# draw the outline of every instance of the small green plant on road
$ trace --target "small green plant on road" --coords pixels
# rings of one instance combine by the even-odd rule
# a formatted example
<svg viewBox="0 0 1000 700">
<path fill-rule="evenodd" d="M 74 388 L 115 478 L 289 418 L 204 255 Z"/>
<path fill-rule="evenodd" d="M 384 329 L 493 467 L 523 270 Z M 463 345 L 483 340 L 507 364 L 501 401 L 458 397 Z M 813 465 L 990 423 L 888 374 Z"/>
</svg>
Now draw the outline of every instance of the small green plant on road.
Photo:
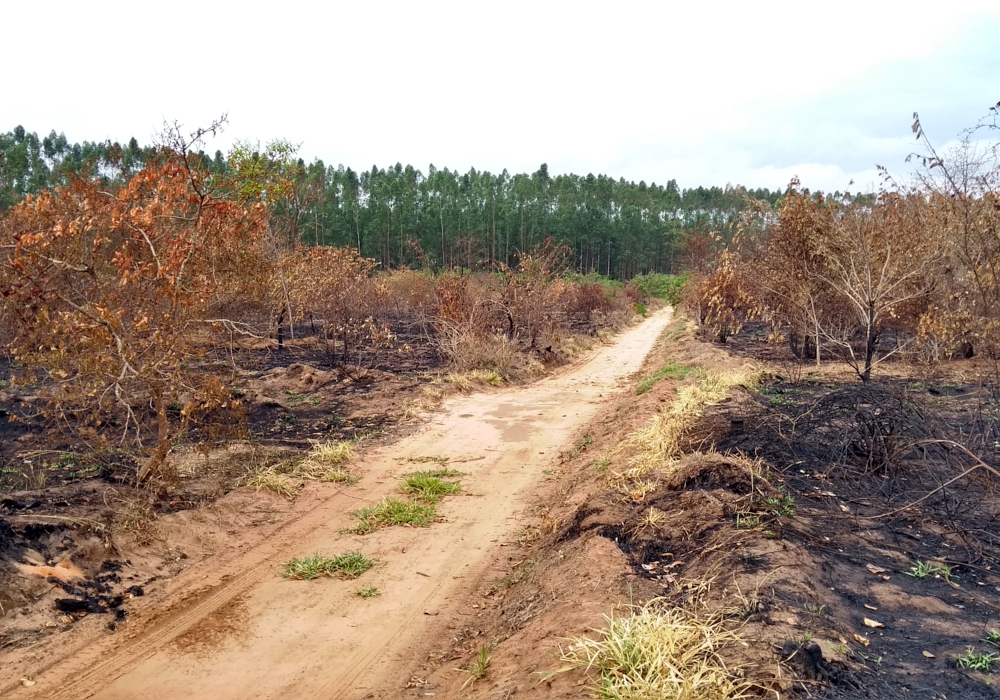
<svg viewBox="0 0 1000 700">
<path fill-rule="evenodd" d="M 354 534 L 367 534 L 381 528 L 395 525 L 415 527 L 425 527 L 431 524 L 436 516 L 436 510 L 434 504 L 426 504 L 404 501 L 393 498 L 387 498 L 374 505 L 355 511 L 354 515 L 359 519 L 359 523 L 345 531 Z"/>
<path fill-rule="evenodd" d="M 346 554 L 331 557 L 327 557 L 317 554 L 308 557 L 296 558 L 284 563 L 283 578 L 297 580 L 312 580 L 323 576 L 350 579 L 356 578 L 374 566 L 375 561 L 358 552 L 351 552 Z"/>
<path fill-rule="evenodd" d="M 445 469 L 436 470 L 417 472 L 407 475 L 399 487 L 400 492 L 410 495 L 417 499 L 430 504 L 437 504 L 443 496 L 460 493 L 461 487 L 457 481 L 445 481 L 445 478 L 460 476 L 461 472 Z"/>
</svg>

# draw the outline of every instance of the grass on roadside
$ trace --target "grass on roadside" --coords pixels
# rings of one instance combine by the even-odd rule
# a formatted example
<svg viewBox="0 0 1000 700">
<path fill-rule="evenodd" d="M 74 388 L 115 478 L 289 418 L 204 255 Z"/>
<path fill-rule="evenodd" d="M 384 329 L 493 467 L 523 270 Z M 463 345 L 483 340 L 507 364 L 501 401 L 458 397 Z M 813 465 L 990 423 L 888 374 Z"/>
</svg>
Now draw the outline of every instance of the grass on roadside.
<svg viewBox="0 0 1000 700">
<path fill-rule="evenodd" d="M 760 372 L 752 370 L 737 372 L 708 372 L 698 383 L 682 387 L 675 402 L 665 410 L 655 414 L 647 427 L 639 429 L 628 436 L 621 446 L 635 451 L 624 473 L 613 472 L 613 480 L 621 487 L 654 471 L 664 469 L 681 456 L 685 439 L 706 408 L 723 400 L 732 388 L 739 385 L 752 386 L 759 382 Z"/>
<path fill-rule="evenodd" d="M 387 498 L 376 504 L 353 512 L 360 522 L 354 526 L 344 531 L 355 534 L 367 534 L 381 528 L 396 525 L 415 527 L 425 527 L 431 524 L 436 516 L 436 509 L 434 505 L 405 501 L 393 498 Z"/>
<path fill-rule="evenodd" d="M 346 440 L 344 441 L 332 441 L 314 444 L 304 460 L 298 464 L 295 474 L 303 478 L 329 482 L 352 484 L 356 483 L 359 478 L 346 470 L 344 466 L 354 455 L 355 441 Z"/>
<path fill-rule="evenodd" d="M 642 698 L 728 700 L 749 697 L 750 684 L 741 678 L 738 672 L 727 667 L 718 652 L 726 645 L 739 641 L 737 634 L 727 628 L 720 618 L 706 618 L 670 605 L 662 599 L 654 599 L 645 605 L 632 608 L 628 614 L 620 617 L 606 617 L 606 626 L 599 631 L 599 639 L 575 638 L 560 659 L 571 668 L 582 668 L 597 675 L 595 682 L 598 697 L 608 700 L 638 700 Z"/>
<path fill-rule="evenodd" d="M 467 686 L 485 677 L 488 671 L 490 660 L 491 644 L 483 644 L 475 659 L 463 669 L 469 674 L 469 677 L 463 685 L 463 689 Z"/>
<path fill-rule="evenodd" d="M 445 377 L 446 381 L 456 387 L 459 391 L 464 392 L 470 391 L 477 385 L 499 387 L 504 384 L 504 378 L 500 373 L 494 370 L 490 370 L 474 369 L 466 373 L 450 373 Z"/>
<path fill-rule="evenodd" d="M 298 580 L 312 580 L 323 576 L 350 579 L 356 578 L 374 566 L 375 561 L 358 552 L 351 552 L 346 554 L 328 557 L 317 554 L 308 557 L 296 558 L 284 563 L 284 570 L 282 576 L 287 579 Z"/>
<path fill-rule="evenodd" d="M 656 383 L 665 378 L 681 381 L 693 374 L 702 373 L 700 369 L 673 362 L 670 362 L 662 367 L 653 374 L 643 379 L 636 387 L 635 392 L 638 395 L 642 395 L 651 389 Z"/>
<path fill-rule="evenodd" d="M 247 452 L 234 457 L 233 462 L 239 473 L 236 483 L 236 487 L 251 487 L 257 491 L 266 490 L 285 498 L 292 499 L 298 492 L 301 486 L 289 477 L 297 468 L 298 459 L 286 452 L 270 450 L 256 447 Z"/>
<path fill-rule="evenodd" d="M 352 485 L 358 481 L 359 477 L 349 472 L 344 465 L 353 457 L 355 441 L 315 443 L 303 459 L 261 450 L 255 450 L 245 458 L 244 472 L 237 482 L 238 487 L 253 487 L 257 491 L 266 490 L 288 499 L 294 498 L 302 488 L 301 480 L 314 480 Z"/>
<path fill-rule="evenodd" d="M 460 472 L 447 469 L 434 470 L 417 472 L 407 475 L 399 487 L 400 492 L 408 494 L 417 499 L 429 504 L 436 504 L 443 496 L 456 494 L 460 492 L 462 486 L 456 481 L 445 481 L 445 478 L 461 476 Z"/>
</svg>

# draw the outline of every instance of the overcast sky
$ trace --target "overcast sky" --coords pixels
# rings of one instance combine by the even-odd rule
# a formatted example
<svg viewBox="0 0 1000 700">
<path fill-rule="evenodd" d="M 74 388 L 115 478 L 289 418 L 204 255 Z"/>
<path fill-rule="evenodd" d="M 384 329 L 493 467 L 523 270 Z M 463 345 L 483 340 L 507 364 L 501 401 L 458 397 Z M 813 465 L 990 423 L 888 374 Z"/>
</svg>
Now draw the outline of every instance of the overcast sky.
<svg viewBox="0 0 1000 700">
<path fill-rule="evenodd" d="M 221 2 L 210 0 L 149 3 L 76 0 L 29 5 L 3 35 L 7 80 L 0 102 L 0 132 L 19 124 L 42 135 L 55 128 L 73 141 L 136 138 L 147 143 L 167 118 L 193 128 L 227 112 L 229 121 L 225 134 L 209 146 L 225 150 L 234 138 L 285 138 L 301 145 L 301 156 L 362 169 L 408 162 L 426 172 L 427 166 L 532 172 L 547 161 L 551 172 L 601 173 L 662 184 L 673 177 L 683 187 L 732 183 L 780 188 L 795 174 L 813 189 L 866 189 L 876 186 L 875 164 L 905 174 L 904 158 L 915 146 L 909 127 L 915 110 L 934 141 L 945 144 L 1000 100 L 1000 2 L 737 2 L 446 2 L 438 0 L 391 2 Z"/>
</svg>

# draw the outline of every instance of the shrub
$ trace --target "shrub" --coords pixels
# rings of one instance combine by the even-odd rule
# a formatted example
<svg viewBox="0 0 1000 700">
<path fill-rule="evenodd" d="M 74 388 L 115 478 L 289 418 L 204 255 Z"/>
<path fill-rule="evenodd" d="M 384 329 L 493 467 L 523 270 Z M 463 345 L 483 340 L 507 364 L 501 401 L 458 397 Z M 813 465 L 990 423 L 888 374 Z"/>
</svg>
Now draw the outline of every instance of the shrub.
<svg viewBox="0 0 1000 700">
<path fill-rule="evenodd" d="M 636 276 L 630 283 L 640 290 L 644 296 L 661 299 L 672 305 L 680 304 L 682 290 L 689 277 L 689 272 L 681 275 L 673 275 L 657 273 Z"/>
</svg>

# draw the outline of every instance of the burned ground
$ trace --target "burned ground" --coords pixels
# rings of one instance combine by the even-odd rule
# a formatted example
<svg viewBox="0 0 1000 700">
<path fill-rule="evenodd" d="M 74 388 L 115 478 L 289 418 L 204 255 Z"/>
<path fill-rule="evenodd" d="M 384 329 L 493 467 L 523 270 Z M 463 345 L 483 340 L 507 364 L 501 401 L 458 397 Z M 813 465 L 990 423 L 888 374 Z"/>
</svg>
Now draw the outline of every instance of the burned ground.
<svg viewBox="0 0 1000 700">
<path fill-rule="evenodd" d="M 621 443 L 653 414 L 672 403 L 679 387 L 699 381 L 697 372 L 682 380 L 664 378 L 639 396 L 630 395 L 590 427 L 556 479 L 538 498 L 539 522 L 510 557 L 508 574 L 482 590 L 494 618 L 475 637 L 440 652 L 453 665 L 472 658 L 479 640 L 494 640 L 491 674 L 464 696 L 442 670 L 428 677 L 444 686 L 444 697 L 577 697 L 597 679 L 562 667 L 559 658 L 575 636 L 597 637 L 602 615 L 629 615 L 630 606 L 660 597 L 675 606 L 725 618 L 745 643 L 725 650 L 731 665 L 752 682 L 761 697 L 888 698 L 995 698 L 989 668 L 1000 668 L 1000 548 L 997 541 L 998 478 L 984 467 L 996 465 L 998 416 L 995 386 L 968 380 L 981 372 L 966 361 L 933 369 L 895 364 L 878 380 L 864 386 L 841 365 L 787 367 L 772 360 L 783 355 L 760 336 L 738 341 L 736 351 L 701 342 L 678 322 L 646 363 L 646 378 L 666 363 L 685 363 L 709 373 L 738 367 L 750 356 L 772 358 L 757 386 L 734 388 L 723 402 L 706 409 L 687 433 L 685 455 L 655 477 L 655 488 L 634 498 L 611 489 L 608 474 L 627 465 Z"/>
<path fill-rule="evenodd" d="M 42 565 L 71 560 L 96 576 L 102 566 L 117 566 L 129 556 L 116 548 L 123 536 L 131 545 L 144 546 L 154 538 L 157 518 L 209 505 L 237 486 L 247 470 L 248 454 L 282 455 L 308 448 L 312 442 L 351 440 L 361 437 L 377 441 L 390 427 L 395 435 L 405 430 L 403 405 L 433 378 L 441 363 L 425 337 L 416 331 L 401 334 L 408 349 L 373 365 L 360 382 L 338 373 L 315 336 L 285 342 L 280 350 L 273 343 L 242 349 L 236 359 L 243 386 L 240 410 L 208 429 L 193 428 L 171 457 L 179 478 L 153 491 L 136 488 L 136 456 L 111 447 L 95 450 L 95 430 L 54 425 L 40 414 L 37 397 L 15 391 L 10 385 L 10 358 L 0 363 L 0 618 L 24 610 L 42 593 L 36 584 L 26 585 L 13 569 L 31 551 Z M 55 617 L 76 619 L 105 607 L 122 616 L 129 599 L 107 593 L 92 576 L 75 585 L 69 598 L 80 603 L 61 603 L 69 614 Z M 29 641 L 26 626 L 15 625 L 18 643 Z M 233 373 L 232 365 L 219 371 Z M 16 643 L 5 637 L 4 645 Z"/>
</svg>

